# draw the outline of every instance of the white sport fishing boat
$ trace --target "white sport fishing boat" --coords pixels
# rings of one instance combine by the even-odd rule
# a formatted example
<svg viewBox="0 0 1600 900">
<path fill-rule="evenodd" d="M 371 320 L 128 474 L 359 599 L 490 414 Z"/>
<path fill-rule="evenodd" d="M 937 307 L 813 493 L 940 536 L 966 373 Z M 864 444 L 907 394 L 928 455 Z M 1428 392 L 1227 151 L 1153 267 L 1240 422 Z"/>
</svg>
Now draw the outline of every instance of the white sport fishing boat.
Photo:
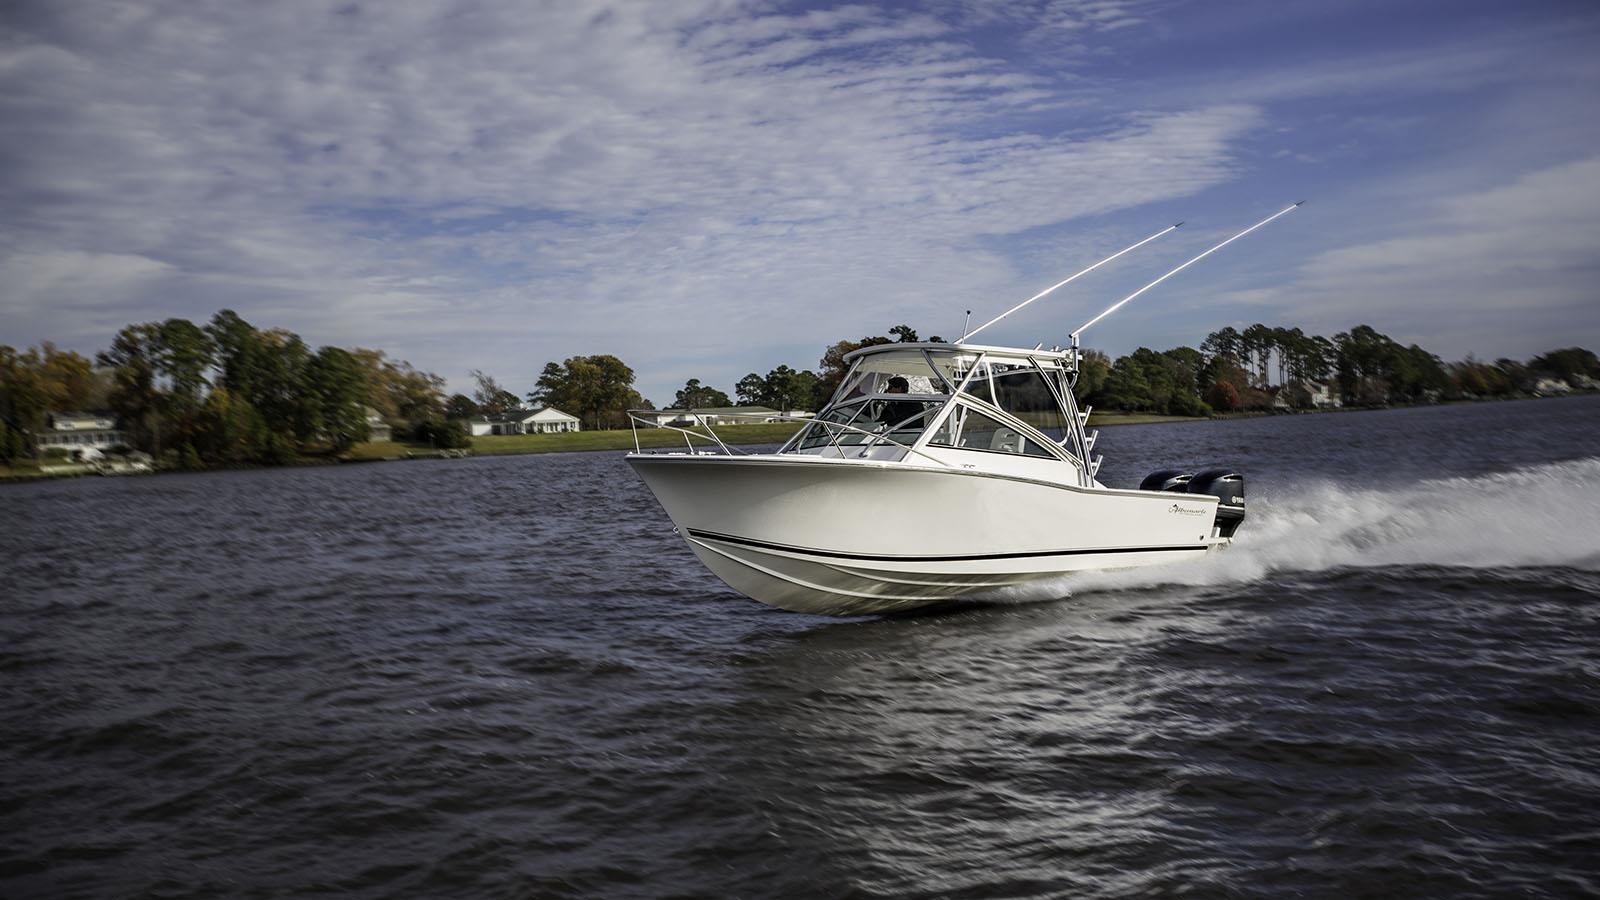
<svg viewBox="0 0 1600 900">
<path fill-rule="evenodd" d="M 1073 333 L 1068 349 L 1024 349 L 970 344 L 971 336 L 1083 274 L 1178 227 L 1164 230 L 1062 281 L 951 343 L 898 343 L 861 348 L 845 357 L 850 368 L 828 404 L 776 452 L 746 453 L 727 447 L 712 430 L 684 430 L 686 450 L 626 455 L 699 559 L 728 586 L 759 601 L 792 611 L 837 615 L 888 613 L 992 594 L 1002 589 L 1085 570 L 1127 568 L 1199 558 L 1229 544 L 1244 515 L 1243 476 L 1232 469 L 1155 471 L 1136 490 L 1107 487 L 1096 478 L 1102 460 L 1093 453 L 1096 437 L 1074 397 L 1081 331 L 1173 274 L 1294 208 L 1290 207 L 1202 253 L 1119 302 Z"/>
</svg>

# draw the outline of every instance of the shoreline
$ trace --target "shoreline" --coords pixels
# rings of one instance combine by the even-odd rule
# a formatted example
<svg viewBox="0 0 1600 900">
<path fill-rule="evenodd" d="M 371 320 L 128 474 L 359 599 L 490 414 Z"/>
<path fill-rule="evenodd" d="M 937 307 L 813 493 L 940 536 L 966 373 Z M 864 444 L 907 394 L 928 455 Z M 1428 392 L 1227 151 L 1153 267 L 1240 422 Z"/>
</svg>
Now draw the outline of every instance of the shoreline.
<svg viewBox="0 0 1600 900">
<path fill-rule="evenodd" d="M 151 475 L 237 471 L 435 459 L 563 453 L 632 451 L 635 446 L 635 431 L 619 429 L 558 434 L 481 436 L 473 438 L 473 447 L 458 449 L 443 449 L 400 441 L 358 444 L 341 455 L 303 456 L 281 466 L 249 464 L 188 469 L 158 467 L 148 472 L 108 474 L 88 464 L 54 462 L 23 468 L 0 466 L 0 485 L 92 476 L 113 477 L 146 477 Z M 1087 427 L 1187 423 L 1330 413 L 1350 413 L 1532 400 L 1553 400 L 1590 395 L 1594 392 L 1576 392 L 1552 397 L 1523 397 L 1465 400 L 1366 407 L 1338 407 L 1302 410 L 1269 410 L 1217 414 L 1207 417 L 1174 416 L 1140 413 L 1092 412 Z M 742 446 L 781 443 L 803 426 L 786 423 L 722 426 L 716 431 L 728 446 Z M 653 429 L 636 433 L 640 449 L 659 449 L 684 445 L 683 434 L 665 429 Z M 713 446 L 703 442 L 696 447 Z"/>
</svg>

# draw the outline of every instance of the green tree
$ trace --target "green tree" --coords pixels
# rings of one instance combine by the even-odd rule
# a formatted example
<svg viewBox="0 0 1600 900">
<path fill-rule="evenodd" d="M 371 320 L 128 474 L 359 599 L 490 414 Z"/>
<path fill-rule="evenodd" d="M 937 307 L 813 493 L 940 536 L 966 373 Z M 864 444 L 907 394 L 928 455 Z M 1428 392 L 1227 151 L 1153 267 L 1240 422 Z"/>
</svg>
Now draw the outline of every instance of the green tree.
<svg viewBox="0 0 1600 900">
<path fill-rule="evenodd" d="M 411 439 L 419 443 L 426 443 L 433 447 L 444 449 L 466 448 L 471 446 L 471 438 L 465 423 L 459 419 L 448 421 L 423 421 L 414 426 L 410 432 Z"/>
<path fill-rule="evenodd" d="M 186 468 L 199 468 L 199 459 L 194 443 L 204 392 L 209 385 L 206 374 L 214 364 L 215 344 L 207 332 L 186 319 L 173 318 L 159 324 L 155 360 L 161 397 L 159 414 L 168 443 L 179 451 L 181 464 Z"/>
<path fill-rule="evenodd" d="M 445 416 L 450 419 L 467 419 L 479 414 L 479 407 L 472 399 L 462 394 L 457 393 L 451 396 L 445 403 L 444 408 Z"/>
<path fill-rule="evenodd" d="M 726 394 L 710 386 L 702 385 L 699 379 L 690 378 L 684 388 L 677 392 L 673 402 L 673 408 L 691 410 L 698 409 L 728 407 L 734 405 Z"/>
<path fill-rule="evenodd" d="M 750 373 L 739 380 L 735 387 L 735 391 L 739 405 L 744 406 L 762 405 L 767 387 L 765 378 L 756 373 Z"/>
<path fill-rule="evenodd" d="M 26 455 L 26 444 L 22 433 L 10 426 L 4 419 L 0 417 L 0 463 L 10 463 Z"/>
<path fill-rule="evenodd" d="M 1335 336 L 1336 366 L 1341 389 L 1346 403 L 1361 404 L 1382 404 L 1388 401 L 1389 385 L 1386 376 L 1387 363 L 1395 357 L 1398 347 L 1390 338 L 1363 324 Z"/>
<path fill-rule="evenodd" d="M 206 329 L 216 348 L 215 362 L 220 374 L 217 380 L 238 401 L 242 401 L 259 415 L 262 431 L 253 438 L 252 454 L 257 461 L 271 464 L 292 461 L 296 446 L 316 438 L 320 424 L 317 400 L 307 384 L 305 371 L 312 354 L 298 335 L 283 329 L 258 330 L 229 309 L 216 313 Z"/>
<path fill-rule="evenodd" d="M 370 433 L 364 400 L 366 387 L 360 368 L 352 354 L 342 349 L 330 346 L 321 348 L 307 364 L 306 381 L 315 403 L 318 431 L 335 452 L 343 452 L 355 443 L 366 440 Z"/>
<path fill-rule="evenodd" d="M 10 346 L 0 345 L 0 421 L 4 421 L 19 439 L 24 432 L 37 430 L 41 425 L 51 402 L 44 378 L 39 370 L 37 351 L 30 350 L 26 353 L 20 353 Z"/>
<path fill-rule="evenodd" d="M 1530 360 L 1527 367 L 1532 370 L 1565 380 L 1571 383 L 1579 376 L 1594 378 L 1600 378 L 1600 360 L 1594 352 L 1580 347 L 1571 347 L 1536 356 Z"/>
<path fill-rule="evenodd" d="M 215 313 L 206 329 L 215 349 L 215 361 L 220 373 L 218 382 L 241 398 L 253 393 L 257 376 L 257 357 L 260 351 L 257 330 L 231 310 L 225 309 Z"/>
<path fill-rule="evenodd" d="M 162 420 L 163 396 L 157 385 L 159 362 L 162 353 L 161 326 L 155 322 L 126 326 L 114 337 L 110 349 L 99 354 L 99 362 L 113 371 L 113 384 L 109 403 L 136 447 L 160 455 L 162 448 Z"/>
<path fill-rule="evenodd" d="M 528 402 L 535 407 L 556 405 L 553 399 L 563 389 L 566 379 L 566 372 L 563 366 L 554 362 L 548 362 L 541 371 L 534 390 L 527 395 Z"/>
<path fill-rule="evenodd" d="M 607 354 L 570 357 L 559 365 L 553 362 L 546 365 L 530 398 L 545 405 L 559 408 L 579 416 L 589 428 L 617 427 L 628 424 L 626 409 L 643 407 L 649 403 L 632 388 L 634 371 L 615 356 Z"/>
<path fill-rule="evenodd" d="M 1110 408 L 1131 411 L 1152 410 L 1155 404 L 1150 384 L 1146 376 L 1145 368 L 1131 356 L 1122 356 L 1114 363 L 1101 395 L 1103 405 Z"/>
<path fill-rule="evenodd" d="M 1269 383 L 1268 372 L 1274 345 L 1273 330 L 1264 325 L 1258 323 L 1250 326 L 1241 334 L 1242 363 L 1254 373 L 1254 386 L 1263 390 Z"/>
<path fill-rule="evenodd" d="M 767 374 L 765 381 L 765 389 L 762 399 L 764 404 L 781 412 L 787 413 L 807 404 L 816 390 L 817 376 L 809 370 L 798 372 L 785 365 L 780 365 Z"/>
<path fill-rule="evenodd" d="M 1112 362 L 1105 352 L 1093 349 L 1082 351 L 1079 359 L 1078 374 L 1073 389 L 1075 397 L 1079 403 L 1092 402 L 1089 398 L 1099 398 L 1112 371 Z"/>
<path fill-rule="evenodd" d="M 1230 356 L 1237 360 L 1243 360 L 1243 339 L 1237 330 L 1230 326 L 1211 333 L 1201 345 L 1200 351 L 1206 356 L 1208 360 L 1222 355 Z"/>
<path fill-rule="evenodd" d="M 1175 390 L 1198 400 L 1202 389 L 1201 375 L 1205 367 L 1205 358 L 1201 352 L 1191 347 L 1181 346 L 1164 351 L 1162 355 L 1166 360 L 1173 377 Z"/>
<path fill-rule="evenodd" d="M 167 392 L 173 403 L 180 409 L 197 408 L 202 400 L 203 392 L 210 384 L 204 374 L 214 365 L 216 348 L 213 339 L 202 329 L 186 319 L 172 318 L 160 324 L 159 335 L 158 371 L 167 380 Z"/>
<path fill-rule="evenodd" d="M 918 341 L 918 335 L 916 331 L 909 326 L 904 324 L 900 324 L 889 329 L 889 335 L 893 336 L 896 342 L 907 343 Z"/>
<path fill-rule="evenodd" d="M 268 440 L 266 426 L 259 413 L 244 400 L 222 385 L 216 385 L 208 394 L 202 405 L 198 418 L 193 445 L 203 460 L 216 464 L 230 465 L 262 460 Z"/>
</svg>

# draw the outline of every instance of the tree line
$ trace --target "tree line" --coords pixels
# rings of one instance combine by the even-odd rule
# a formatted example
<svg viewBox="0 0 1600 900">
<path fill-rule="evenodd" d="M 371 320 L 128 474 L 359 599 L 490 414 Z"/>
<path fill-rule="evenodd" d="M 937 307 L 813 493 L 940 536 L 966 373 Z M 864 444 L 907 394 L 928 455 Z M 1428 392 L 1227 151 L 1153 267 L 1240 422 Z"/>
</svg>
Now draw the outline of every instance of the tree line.
<svg viewBox="0 0 1600 900">
<path fill-rule="evenodd" d="M 444 379 L 387 357 L 383 351 L 325 346 L 313 350 L 298 335 L 283 329 L 258 329 L 230 310 L 221 310 L 204 327 L 182 318 L 125 326 L 94 360 L 49 345 L 23 352 L 0 346 L 0 458 L 11 460 L 26 453 L 24 434 L 42 430 L 48 412 L 107 410 L 115 414 L 130 446 L 182 467 L 288 463 L 300 455 L 343 451 L 369 436 L 368 407 L 409 437 L 448 446 L 465 439 L 461 427 L 447 423 L 442 391 Z"/>
<path fill-rule="evenodd" d="M 114 412 L 131 445 L 181 466 L 284 463 L 304 454 L 341 452 L 369 436 L 368 406 L 401 437 L 446 448 L 469 444 L 465 419 L 550 405 L 578 416 L 587 430 L 628 427 L 627 409 L 654 407 L 634 389 L 635 371 L 613 354 L 575 356 L 543 366 L 533 390 L 520 398 L 482 370 L 473 370 L 473 394 L 444 395 L 444 379 L 367 348 L 312 347 L 285 329 L 258 329 L 230 310 L 221 310 L 204 327 L 182 318 L 126 326 L 94 360 L 47 344 L 22 351 L 0 345 L 0 462 L 28 454 L 27 433 L 40 431 L 49 411 L 104 410 Z M 1543 379 L 1560 379 L 1575 388 L 1600 387 L 1600 363 L 1592 351 L 1573 347 L 1519 360 L 1446 362 L 1415 344 L 1404 345 L 1363 324 L 1329 338 L 1295 329 L 1254 324 L 1241 331 L 1229 326 L 1209 334 L 1198 348 L 1138 349 L 1114 360 L 1096 349 L 1083 352 L 1075 393 L 1079 401 L 1099 408 L 1190 416 L 1276 408 L 1303 409 L 1332 402 L 1356 406 L 1522 396 L 1537 392 Z M 915 329 L 901 323 L 886 333 L 827 345 L 815 370 L 780 366 L 738 379 L 732 395 L 692 377 L 673 397 L 673 409 L 758 406 L 785 412 L 819 410 L 833 394 L 848 368 L 843 357 L 863 347 L 920 340 Z"/>
<path fill-rule="evenodd" d="M 1303 333 L 1302 329 L 1253 325 L 1241 331 L 1229 326 L 1213 332 L 1197 348 L 1179 347 L 1158 353 L 1143 347 L 1114 361 L 1095 350 L 1085 352 L 1076 389 L 1079 400 L 1102 408 L 1193 416 L 1245 410 L 1307 409 L 1322 405 L 1375 406 L 1525 396 L 1538 392 L 1541 379 L 1558 379 L 1578 388 L 1600 378 L 1600 367 L 1593 352 L 1574 347 L 1536 356 L 1525 363 L 1505 358 L 1489 364 L 1472 358 L 1450 363 L 1414 344 L 1404 345 L 1364 324 L 1330 338 Z"/>
<path fill-rule="evenodd" d="M 1449 364 L 1415 344 L 1404 345 L 1364 324 L 1329 338 L 1293 329 L 1255 324 L 1241 330 L 1229 326 L 1210 333 L 1198 348 L 1183 346 L 1159 352 L 1143 347 L 1114 360 L 1098 349 L 1083 352 L 1075 394 L 1079 402 L 1102 409 L 1186 416 L 1279 408 L 1307 409 L 1322 405 L 1375 406 L 1531 395 L 1543 378 L 1561 379 L 1576 388 L 1600 379 L 1595 353 L 1578 347 L 1549 352 L 1524 362 L 1504 358 L 1488 363 L 1471 358 Z M 916 331 L 903 323 L 883 334 L 839 341 L 825 348 L 817 370 L 795 370 L 783 364 L 763 375 L 751 372 L 734 385 L 738 405 L 767 407 L 781 411 L 819 410 L 834 393 L 848 368 L 843 357 L 863 347 L 920 340 Z M 730 405 L 728 395 L 693 378 L 676 395 L 674 407 L 691 409 Z"/>
</svg>

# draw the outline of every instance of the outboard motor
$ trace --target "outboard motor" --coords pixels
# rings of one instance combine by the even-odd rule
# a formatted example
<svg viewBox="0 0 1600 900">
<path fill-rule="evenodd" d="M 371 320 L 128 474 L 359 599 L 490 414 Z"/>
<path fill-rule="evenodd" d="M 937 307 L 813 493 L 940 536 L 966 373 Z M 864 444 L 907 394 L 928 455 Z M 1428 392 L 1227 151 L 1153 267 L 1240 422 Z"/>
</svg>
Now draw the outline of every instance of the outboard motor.
<svg viewBox="0 0 1600 900">
<path fill-rule="evenodd" d="M 1193 473 L 1178 469 L 1162 469 L 1147 475 L 1139 486 L 1140 490 L 1150 491 L 1185 492 L 1186 486 L 1194 476 Z"/>
<path fill-rule="evenodd" d="M 1193 494 L 1209 494 L 1220 498 L 1214 524 L 1222 538 L 1231 538 L 1244 519 L 1245 511 L 1243 476 L 1231 469 L 1221 468 L 1198 472 L 1186 484 L 1186 492 Z"/>
</svg>

